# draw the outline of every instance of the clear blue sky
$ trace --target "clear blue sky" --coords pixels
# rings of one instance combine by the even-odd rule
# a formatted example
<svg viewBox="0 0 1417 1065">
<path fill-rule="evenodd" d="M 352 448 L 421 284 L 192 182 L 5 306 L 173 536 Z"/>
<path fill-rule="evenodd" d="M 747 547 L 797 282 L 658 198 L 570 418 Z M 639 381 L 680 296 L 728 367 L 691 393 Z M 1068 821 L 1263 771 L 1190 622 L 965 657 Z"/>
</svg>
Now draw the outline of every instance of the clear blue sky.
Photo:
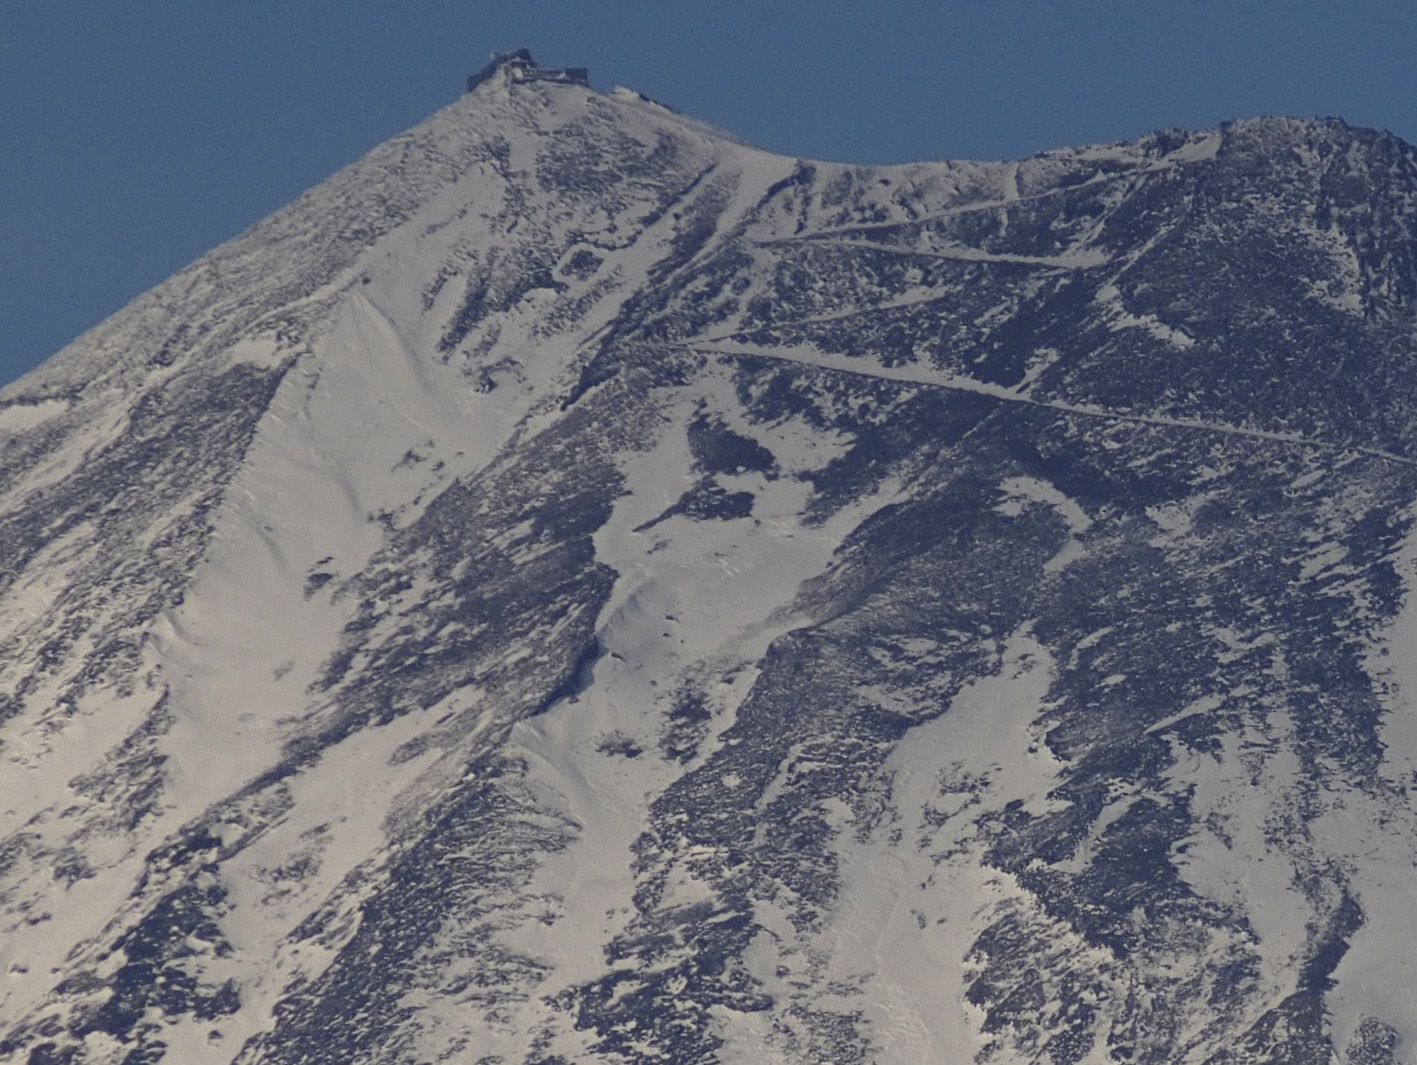
<svg viewBox="0 0 1417 1065">
<path fill-rule="evenodd" d="M 243 229 L 374 145 L 448 102 L 491 52 L 528 46 L 543 65 L 587 65 L 595 88 L 625 84 L 780 153 L 862 162 L 1021 156 L 1060 145 L 1127 138 L 1166 126 L 1202 127 L 1250 114 L 1331 114 L 1417 139 L 1417 3 L 1380 0 L 1169 0 L 576 0 L 0 0 L 0 381 L 9 380 L 199 254 Z"/>
</svg>

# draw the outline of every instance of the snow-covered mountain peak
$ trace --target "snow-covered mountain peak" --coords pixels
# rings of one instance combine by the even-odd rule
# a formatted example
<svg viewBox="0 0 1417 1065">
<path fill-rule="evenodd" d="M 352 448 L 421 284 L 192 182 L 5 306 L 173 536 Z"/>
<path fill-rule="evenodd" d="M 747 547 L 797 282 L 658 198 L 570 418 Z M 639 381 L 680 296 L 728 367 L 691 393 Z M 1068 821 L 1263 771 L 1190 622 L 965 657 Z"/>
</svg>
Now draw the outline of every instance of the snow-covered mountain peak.
<svg viewBox="0 0 1417 1065">
<path fill-rule="evenodd" d="M 1415 974 L 1391 932 L 1410 916 L 1413 639 L 1412 205 L 1417 179 L 1407 145 L 1339 124 L 1264 119 L 999 162 L 870 167 L 774 157 L 624 90 L 606 94 L 513 52 L 457 101 L 176 275 L 0 395 L 0 1034 L 0 1059 L 44 1063 L 353 1062 L 1158 1062 L 1394 1064 L 1417 1025 L 1401 993 Z"/>
</svg>

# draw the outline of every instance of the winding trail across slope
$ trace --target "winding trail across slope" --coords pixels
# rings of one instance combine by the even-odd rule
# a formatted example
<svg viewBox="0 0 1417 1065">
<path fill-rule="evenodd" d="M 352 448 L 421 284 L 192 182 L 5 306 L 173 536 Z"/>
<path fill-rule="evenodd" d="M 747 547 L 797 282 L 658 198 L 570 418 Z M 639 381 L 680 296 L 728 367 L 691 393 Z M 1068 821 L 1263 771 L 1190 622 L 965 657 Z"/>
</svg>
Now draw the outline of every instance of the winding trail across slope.
<svg viewBox="0 0 1417 1065">
<path fill-rule="evenodd" d="M 1103 408 L 1060 401 L 1036 399 L 1005 387 L 956 376 L 942 375 L 917 367 L 887 367 L 869 364 L 849 357 L 817 353 L 804 357 L 759 349 L 740 348 L 733 350 L 700 342 L 685 342 L 671 347 L 720 357 L 770 359 L 820 369 L 982 395 L 1009 402 L 1092 418 L 1244 437 L 1329 451 L 1355 453 L 1417 468 L 1417 460 L 1378 448 L 1313 439 L 1300 434 L 1251 429 L 1193 419 L 1123 413 Z"/>
<path fill-rule="evenodd" d="M 964 245 L 949 245 L 933 248 L 922 248 L 915 246 L 902 246 L 876 241 L 824 238 L 814 234 L 809 238 L 788 238 L 758 242 L 760 246 L 785 245 L 791 244 L 846 248 L 879 252 L 910 257 L 956 261 L 1009 263 L 1067 270 L 1092 268 L 1110 262 L 1110 257 L 1099 251 L 1090 254 L 1085 250 L 1054 256 L 1036 256 L 1008 253 L 992 253 Z"/>
</svg>

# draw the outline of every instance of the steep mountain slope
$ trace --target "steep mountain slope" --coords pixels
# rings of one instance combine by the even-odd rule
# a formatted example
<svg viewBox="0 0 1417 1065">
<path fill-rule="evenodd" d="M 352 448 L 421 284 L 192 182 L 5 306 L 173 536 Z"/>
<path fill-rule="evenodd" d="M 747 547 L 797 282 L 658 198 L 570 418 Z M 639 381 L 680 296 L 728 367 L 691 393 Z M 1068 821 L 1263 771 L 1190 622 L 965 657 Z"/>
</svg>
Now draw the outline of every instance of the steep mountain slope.
<svg viewBox="0 0 1417 1065">
<path fill-rule="evenodd" d="M 1413 1060 L 1417 967 L 1404 935 L 1417 910 L 1416 574 L 1414 152 L 1391 137 L 1330 122 L 1260 120 L 1005 163 L 856 167 L 774 158 L 622 90 L 606 96 L 505 63 L 465 97 L 142 298 L 0 396 L 0 1060 L 46 1063 L 726 1062 L 1385 1063 Z"/>
</svg>

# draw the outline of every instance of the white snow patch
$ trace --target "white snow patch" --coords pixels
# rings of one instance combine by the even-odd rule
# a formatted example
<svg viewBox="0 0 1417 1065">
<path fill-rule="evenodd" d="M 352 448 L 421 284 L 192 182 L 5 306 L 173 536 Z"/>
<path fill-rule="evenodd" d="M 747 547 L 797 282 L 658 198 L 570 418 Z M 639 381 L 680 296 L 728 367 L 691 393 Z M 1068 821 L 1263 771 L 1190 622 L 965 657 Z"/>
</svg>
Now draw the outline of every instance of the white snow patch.
<svg viewBox="0 0 1417 1065">
<path fill-rule="evenodd" d="M 1393 561 L 1406 589 L 1401 611 L 1367 656 L 1366 667 L 1386 705 L 1380 735 L 1385 748 L 1377 791 L 1346 789 L 1330 797 L 1325 813 L 1313 826 L 1314 833 L 1352 872 L 1352 886 L 1365 918 L 1333 976 L 1337 984 L 1326 997 L 1336 1047 L 1344 1047 L 1366 1013 L 1396 1028 L 1405 1047 L 1417 1040 L 1417 956 L 1400 930 L 1408 927 L 1417 908 L 1417 534 L 1411 534 Z"/>
<path fill-rule="evenodd" d="M 1061 768 L 1033 727 L 1054 675 L 1051 655 L 1024 631 L 1006 640 L 999 675 L 975 681 L 960 692 L 943 715 L 914 729 L 894 750 L 882 769 L 890 784 L 890 817 L 875 825 L 856 825 L 844 804 L 836 810 L 841 871 L 840 901 L 819 936 L 803 937 L 768 903 L 758 904 L 758 920 L 768 929 L 757 936 L 745 960 L 766 991 L 785 1002 L 809 993 L 814 1007 L 838 1000 L 842 1010 L 864 1009 L 880 1065 L 916 1065 L 920 1062 L 967 1061 L 982 1046 L 979 1011 L 967 1002 L 968 957 L 977 937 L 1006 901 L 1027 899 L 1010 877 L 980 864 L 975 822 L 980 814 L 1020 798 L 1028 810 L 1041 815 L 1057 808 L 1048 795 Z M 745 1026 L 723 1029 L 736 1061 L 776 1060 L 771 1030 L 750 1020 Z M 825 970 L 814 974 L 811 993 L 802 989 L 804 959 L 824 959 Z M 821 999 L 821 987 L 843 987 L 842 995 Z M 843 990 L 853 986 L 871 990 L 865 1001 Z"/>
<path fill-rule="evenodd" d="M 1115 331 L 1127 329 L 1142 329 L 1156 339 L 1176 348 L 1184 350 L 1194 346 L 1195 340 L 1183 331 L 1167 325 L 1153 314 L 1137 316 L 1126 311 L 1119 291 L 1113 284 L 1107 284 L 1098 289 L 1094 299 L 1103 312 L 1109 328 Z"/>
<path fill-rule="evenodd" d="M 0 434 L 21 432 L 38 426 L 69 409 L 69 405 L 65 400 L 51 399 L 35 403 L 27 403 L 21 402 L 0 406 Z"/>
<path fill-rule="evenodd" d="M 1044 572 L 1050 574 L 1060 572 L 1069 565 L 1085 556 L 1086 552 L 1081 537 L 1092 526 L 1092 520 L 1079 503 L 1067 496 L 1050 483 L 1029 476 L 1016 476 L 1004 480 L 999 486 L 1004 498 L 994 509 L 1008 517 L 1019 517 L 1030 503 L 1052 508 L 1066 524 L 1069 531 L 1069 538 L 1054 556 L 1043 565 Z"/>
<path fill-rule="evenodd" d="M 1194 140 L 1166 157 L 1169 162 L 1184 164 L 1210 161 L 1215 158 L 1224 141 L 1224 133 L 1216 129 Z"/>
</svg>

